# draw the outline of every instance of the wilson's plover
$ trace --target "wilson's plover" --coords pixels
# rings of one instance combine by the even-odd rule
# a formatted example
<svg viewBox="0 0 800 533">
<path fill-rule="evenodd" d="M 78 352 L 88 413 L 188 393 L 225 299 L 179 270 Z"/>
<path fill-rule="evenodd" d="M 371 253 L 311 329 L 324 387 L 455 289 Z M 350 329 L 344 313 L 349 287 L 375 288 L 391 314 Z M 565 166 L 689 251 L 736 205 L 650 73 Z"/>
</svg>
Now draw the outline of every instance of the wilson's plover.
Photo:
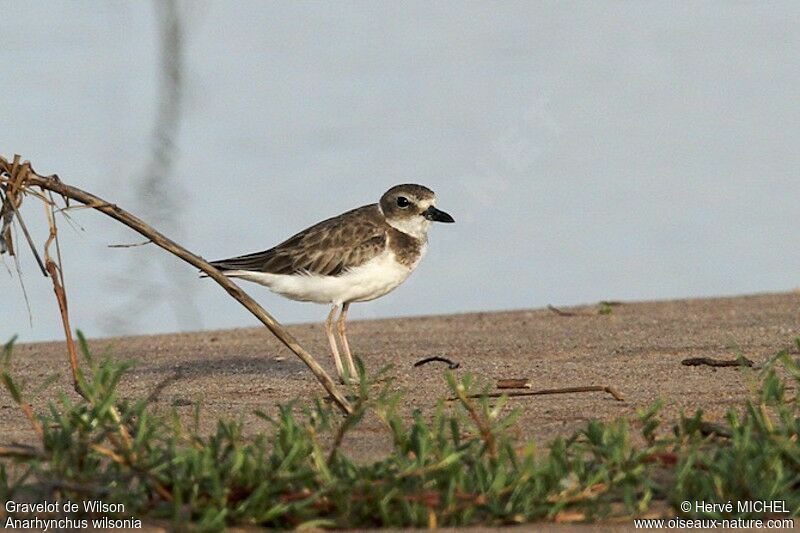
<svg viewBox="0 0 800 533">
<path fill-rule="evenodd" d="M 357 374 L 346 335 L 346 318 L 350 303 L 373 300 L 390 292 L 406 280 L 425 254 L 427 246 L 427 233 L 432 221 L 454 223 L 452 216 L 435 207 L 435 195 L 429 188 L 415 184 L 396 185 L 382 195 L 378 203 L 360 207 L 321 222 L 293 236 L 269 250 L 217 261 L 210 263 L 227 275 L 262 284 L 274 292 L 293 300 L 330 304 L 332 308 L 324 325 L 340 380 L 346 382 L 348 376 L 342 363 L 333 330 L 337 310 L 341 309 L 336 325 L 351 377 Z"/>
</svg>

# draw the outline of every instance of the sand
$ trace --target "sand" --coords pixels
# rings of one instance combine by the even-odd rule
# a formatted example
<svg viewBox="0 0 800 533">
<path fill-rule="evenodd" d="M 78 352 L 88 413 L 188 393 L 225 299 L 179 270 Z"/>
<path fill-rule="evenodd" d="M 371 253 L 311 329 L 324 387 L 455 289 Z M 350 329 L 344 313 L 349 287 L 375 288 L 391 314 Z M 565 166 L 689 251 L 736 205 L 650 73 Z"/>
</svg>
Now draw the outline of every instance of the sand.
<svg viewBox="0 0 800 533">
<path fill-rule="evenodd" d="M 348 329 L 352 347 L 372 372 L 390 363 L 395 388 L 406 390 L 403 412 L 409 414 L 415 407 L 429 413 L 438 398 L 449 396 L 444 377 L 446 365 L 437 362 L 414 368 L 413 364 L 424 357 L 443 356 L 460 363 L 455 375 L 471 374 L 489 384 L 505 378 L 529 378 L 534 389 L 596 385 L 612 386 L 625 397 L 621 402 L 602 392 L 565 394 L 511 399 L 510 405 L 522 408 L 521 435 L 545 444 L 555 436 L 570 434 L 591 419 L 635 418 L 636 411 L 662 398 L 667 426 L 677 420 L 681 412 L 692 413 L 701 407 L 711 420 L 719 420 L 730 407 L 740 405 L 752 393 L 756 372 L 749 369 L 681 365 L 682 360 L 689 357 L 734 358 L 739 353 L 759 363 L 783 348 L 798 356 L 793 340 L 800 335 L 800 292 L 723 298 L 628 303 L 612 306 L 610 314 L 599 314 L 598 304 L 564 309 L 576 316 L 563 316 L 545 309 L 352 322 Z M 252 414 L 258 409 L 274 414 L 277 405 L 299 397 L 305 401 L 324 392 L 304 365 L 263 328 L 93 340 L 90 345 L 96 354 L 108 349 L 115 359 L 139 361 L 120 386 L 123 396 L 136 399 L 148 396 L 161 384 L 154 404 L 161 409 L 174 406 L 189 418 L 197 401 L 202 403 L 203 428 L 210 430 L 218 416 L 244 417 L 248 433 L 267 429 L 267 424 Z M 61 377 L 32 403 L 39 410 L 60 391 L 72 392 L 64 343 L 37 343 L 16 346 L 12 373 L 32 385 L 55 373 Z M 27 422 L 6 391 L 0 390 L 0 444 L 36 442 Z M 379 456 L 390 445 L 378 421 L 370 419 L 344 442 L 349 453 L 365 459 Z M 321 324 L 291 326 L 292 333 L 333 373 L 333 364 Z"/>
</svg>

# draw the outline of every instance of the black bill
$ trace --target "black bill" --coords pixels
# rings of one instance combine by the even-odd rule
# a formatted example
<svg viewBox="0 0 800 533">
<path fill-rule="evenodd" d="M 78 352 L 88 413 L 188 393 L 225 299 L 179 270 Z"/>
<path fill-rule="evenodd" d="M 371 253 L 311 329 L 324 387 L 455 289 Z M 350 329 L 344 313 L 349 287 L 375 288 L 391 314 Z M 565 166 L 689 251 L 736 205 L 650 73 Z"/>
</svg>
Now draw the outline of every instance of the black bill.
<svg viewBox="0 0 800 533">
<path fill-rule="evenodd" d="M 422 214 L 427 220 L 439 222 L 449 223 L 453 223 L 454 221 L 453 217 L 447 213 L 438 209 L 433 206 L 429 206 Z"/>
</svg>

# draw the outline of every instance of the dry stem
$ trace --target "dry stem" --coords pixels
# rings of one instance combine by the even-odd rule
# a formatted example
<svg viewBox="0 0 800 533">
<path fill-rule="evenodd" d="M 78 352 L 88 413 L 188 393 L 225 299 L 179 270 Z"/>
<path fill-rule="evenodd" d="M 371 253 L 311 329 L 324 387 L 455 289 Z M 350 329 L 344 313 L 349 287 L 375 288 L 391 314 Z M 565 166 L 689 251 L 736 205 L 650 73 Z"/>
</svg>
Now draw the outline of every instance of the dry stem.
<svg viewBox="0 0 800 533">
<path fill-rule="evenodd" d="M 162 248 L 202 271 L 224 288 L 229 294 L 246 308 L 306 364 L 318 380 L 342 410 L 348 414 L 352 413 L 351 405 L 327 373 L 299 343 L 284 326 L 279 323 L 254 300 L 228 278 L 200 257 L 190 252 L 127 211 L 92 194 L 61 182 L 57 176 L 41 176 L 34 172 L 29 163 L 25 162 L 26 174 L 14 187 L 9 187 L 6 194 L 13 189 L 16 194 L 21 186 L 25 188 L 37 187 L 74 200 L 99 211 L 129 227 Z M 11 176 L 18 176 L 19 157 L 15 159 L 13 169 L 6 159 L 0 156 L 0 172 L 4 170 Z M 10 178 L 0 177 L 1 182 L 9 184 Z"/>
<path fill-rule="evenodd" d="M 59 280 L 58 268 L 54 261 L 47 259 L 46 268 L 52 281 L 54 290 L 59 307 L 68 350 L 70 365 L 72 373 L 74 389 L 85 398 L 85 395 L 79 385 L 78 361 L 76 347 L 69 323 L 66 298 L 63 288 Z"/>
<path fill-rule="evenodd" d="M 471 398 L 478 398 L 482 397 L 493 398 L 498 398 L 503 396 L 510 397 L 518 397 L 544 395 L 587 392 L 604 392 L 611 395 L 617 401 L 624 401 L 624 397 L 615 389 L 609 386 L 581 386 L 579 387 L 572 387 L 553 389 L 548 389 L 533 391 L 507 392 L 502 392 L 483 394 L 474 394 L 466 397 Z M 454 401 L 459 399 L 459 397 L 450 397 L 447 401 Z"/>
<path fill-rule="evenodd" d="M 481 434 L 482 439 L 486 445 L 490 458 L 497 458 L 497 451 L 490 423 L 480 414 L 472 399 L 479 398 L 483 395 L 466 395 L 463 387 L 459 385 L 455 389 L 457 396 L 450 400 L 460 400 L 462 404 L 467 410 Z"/>
</svg>

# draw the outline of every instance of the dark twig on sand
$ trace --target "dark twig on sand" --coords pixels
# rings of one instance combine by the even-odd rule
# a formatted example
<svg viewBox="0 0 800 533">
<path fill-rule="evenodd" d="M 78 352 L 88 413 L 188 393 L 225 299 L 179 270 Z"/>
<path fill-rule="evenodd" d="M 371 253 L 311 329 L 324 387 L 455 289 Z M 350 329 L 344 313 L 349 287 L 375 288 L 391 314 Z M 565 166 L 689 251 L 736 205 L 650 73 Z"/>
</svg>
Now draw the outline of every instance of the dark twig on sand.
<svg viewBox="0 0 800 533">
<path fill-rule="evenodd" d="M 422 359 L 418 361 L 413 364 L 414 367 L 420 367 L 428 363 L 433 362 L 443 362 L 447 364 L 449 369 L 453 370 L 460 367 L 460 363 L 456 362 L 444 357 L 438 356 L 433 356 Z"/>
<path fill-rule="evenodd" d="M 570 317 L 577 316 L 578 314 L 579 313 L 569 311 L 565 311 L 558 308 L 552 305 L 548 304 L 547 309 L 553 312 L 559 316 Z"/>
<path fill-rule="evenodd" d="M 624 401 L 624 397 L 614 388 L 607 386 L 582 386 L 580 387 L 571 387 L 555 389 L 546 389 L 534 391 L 506 392 L 502 392 L 483 394 L 475 394 L 468 397 L 471 398 L 478 398 L 482 397 L 493 398 L 498 398 L 503 396 L 512 397 L 517 397 L 560 394 L 591 392 L 604 392 L 611 395 L 617 401 Z M 458 399 L 457 397 L 450 397 L 447 401 L 454 401 Z"/>
<path fill-rule="evenodd" d="M 587 317 L 601 315 L 608 315 L 612 313 L 612 308 L 618 306 L 622 305 L 622 302 L 616 301 L 599 301 L 597 310 L 594 312 L 584 310 L 582 311 L 567 311 L 554 306 L 548 303 L 547 309 L 559 316 L 566 317 L 577 317 L 575 316 Z"/>
<path fill-rule="evenodd" d="M 528 389 L 532 388 L 532 384 L 530 380 L 524 378 L 520 379 L 510 379 L 499 379 L 497 382 L 497 389 Z"/>
<path fill-rule="evenodd" d="M 175 370 L 172 374 L 162 379 L 144 401 L 148 404 L 158 401 L 161 394 L 168 386 L 181 380 L 184 376 L 180 370 Z"/>
<path fill-rule="evenodd" d="M 685 366 L 699 366 L 724 367 L 754 367 L 754 362 L 745 357 L 733 360 L 721 360 L 704 357 L 697 357 L 695 358 L 688 358 L 681 361 L 681 364 Z"/>
</svg>

